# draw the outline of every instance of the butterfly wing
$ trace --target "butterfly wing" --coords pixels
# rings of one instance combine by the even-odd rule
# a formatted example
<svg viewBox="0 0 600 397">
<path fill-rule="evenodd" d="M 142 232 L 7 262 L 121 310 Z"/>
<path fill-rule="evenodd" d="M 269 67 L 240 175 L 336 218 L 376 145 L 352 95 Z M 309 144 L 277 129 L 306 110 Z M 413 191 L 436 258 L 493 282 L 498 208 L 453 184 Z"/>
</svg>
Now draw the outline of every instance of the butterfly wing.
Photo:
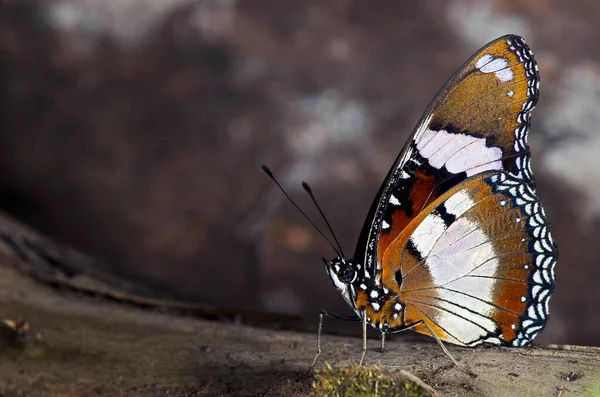
<svg viewBox="0 0 600 397">
<path fill-rule="evenodd" d="M 557 257 L 557 252 L 543 208 L 530 183 L 503 171 L 492 171 L 478 174 L 464 181 L 441 196 L 420 213 L 390 245 L 383 258 L 383 286 L 394 285 L 396 271 L 402 272 L 402 280 L 397 296 L 405 305 L 404 318 L 383 318 L 392 329 L 405 325 L 425 320 L 441 340 L 460 345 L 473 346 L 483 343 L 518 346 L 528 345 L 545 326 L 548 314 L 548 301 L 555 284 L 554 268 Z M 431 335 L 426 327 L 422 325 L 413 328 L 418 332 Z"/>
<path fill-rule="evenodd" d="M 389 246 L 396 237 L 426 206 L 451 188 L 470 176 L 489 170 L 504 170 L 519 178 L 529 181 L 533 186 L 533 178 L 529 165 L 529 152 L 527 138 L 530 122 L 530 114 L 538 99 L 539 74 L 533 56 L 523 39 L 509 34 L 486 45 L 464 64 L 446 84 L 431 103 L 389 172 L 370 210 L 362 230 L 354 257 L 363 260 L 366 280 L 373 276 L 376 283 L 380 282 L 382 258 Z"/>
</svg>

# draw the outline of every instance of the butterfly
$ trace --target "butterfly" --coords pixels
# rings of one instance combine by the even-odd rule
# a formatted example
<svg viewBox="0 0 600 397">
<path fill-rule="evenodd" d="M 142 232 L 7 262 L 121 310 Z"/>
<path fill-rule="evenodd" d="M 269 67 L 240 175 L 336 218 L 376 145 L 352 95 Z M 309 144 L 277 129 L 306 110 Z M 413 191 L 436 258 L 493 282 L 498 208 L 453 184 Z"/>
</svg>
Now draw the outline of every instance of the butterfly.
<svg viewBox="0 0 600 397">
<path fill-rule="evenodd" d="M 527 142 L 531 115 L 539 97 L 539 72 L 533 54 L 522 37 L 507 34 L 487 44 L 474 54 L 448 81 L 432 101 L 390 169 L 369 210 L 352 258 L 344 258 L 340 247 L 337 258 L 324 261 L 331 281 L 363 323 L 363 361 L 366 350 L 366 331 L 368 323 L 382 333 L 382 348 L 385 335 L 410 329 L 434 338 L 454 363 L 458 364 L 441 342 L 470 347 L 481 345 L 528 346 L 545 326 L 549 315 L 549 299 L 555 288 L 555 269 L 558 253 L 545 212 L 536 191 L 534 178 L 530 165 L 530 150 Z M 320 333 L 325 312 L 321 312 L 317 353 L 312 368 L 320 352 Z M 321 210 L 308 186 L 304 185 L 322 214 Z M 262 167 L 274 179 L 269 169 Z"/>
<path fill-rule="evenodd" d="M 546 324 L 549 312 L 548 302 L 555 286 L 556 245 L 552 238 L 549 223 L 535 188 L 535 182 L 530 166 L 530 150 L 527 142 L 531 115 L 539 96 L 539 73 L 533 54 L 522 37 L 507 35 L 490 42 L 473 55 L 449 80 L 432 101 L 388 173 L 368 213 L 353 257 L 325 260 L 327 272 L 333 283 L 359 318 L 385 334 L 409 329 L 455 345 L 473 347 L 479 345 L 528 346 Z"/>
</svg>

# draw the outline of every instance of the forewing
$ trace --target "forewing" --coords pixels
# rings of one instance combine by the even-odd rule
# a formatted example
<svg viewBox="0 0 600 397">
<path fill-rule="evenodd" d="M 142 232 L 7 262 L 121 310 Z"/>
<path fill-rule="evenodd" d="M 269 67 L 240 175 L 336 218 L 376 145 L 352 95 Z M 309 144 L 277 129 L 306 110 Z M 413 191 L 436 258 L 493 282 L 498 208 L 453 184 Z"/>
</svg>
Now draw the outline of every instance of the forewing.
<svg viewBox="0 0 600 397">
<path fill-rule="evenodd" d="M 367 272 L 379 279 L 381 270 L 380 264 L 384 254 L 393 240 L 425 207 L 451 188 L 473 175 L 489 170 L 503 170 L 533 185 L 533 178 L 529 165 L 529 152 L 527 138 L 530 122 L 530 114 L 538 99 L 539 74 L 532 53 L 522 38 L 509 34 L 486 45 L 464 64 L 446 84 L 431 103 L 388 175 L 373 204 L 363 227 L 355 255 L 356 258 L 363 258 Z"/>
</svg>

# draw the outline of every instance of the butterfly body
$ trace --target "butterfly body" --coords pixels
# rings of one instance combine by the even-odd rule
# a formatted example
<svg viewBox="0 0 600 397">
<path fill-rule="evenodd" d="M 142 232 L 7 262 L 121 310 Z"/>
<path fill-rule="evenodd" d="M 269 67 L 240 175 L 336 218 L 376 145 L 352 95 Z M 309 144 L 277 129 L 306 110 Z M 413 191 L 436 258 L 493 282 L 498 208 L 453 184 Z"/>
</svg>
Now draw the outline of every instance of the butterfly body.
<svg viewBox="0 0 600 397">
<path fill-rule="evenodd" d="M 485 344 L 516 346 L 528 345 L 547 323 L 549 298 L 554 289 L 557 252 L 544 211 L 536 194 L 527 141 L 531 112 L 538 100 L 539 74 L 533 55 L 522 38 L 510 34 L 489 43 L 464 64 L 433 100 L 388 174 L 372 205 L 362 230 L 353 259 L 337 258 L 325 264 L 332 281 L 358 315 L 384 334 L 410 329 L 457 345 L 470 346 Z"/>
</svg>

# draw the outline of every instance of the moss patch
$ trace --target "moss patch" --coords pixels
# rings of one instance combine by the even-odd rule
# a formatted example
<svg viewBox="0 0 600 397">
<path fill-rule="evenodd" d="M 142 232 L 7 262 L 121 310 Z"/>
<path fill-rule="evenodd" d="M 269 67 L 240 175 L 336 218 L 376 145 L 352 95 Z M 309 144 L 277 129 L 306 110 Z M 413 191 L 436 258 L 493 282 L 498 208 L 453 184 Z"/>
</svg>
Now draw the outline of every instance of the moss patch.
<svg viewBox="0 0 600 397">
<path fill-rule="evenodd" d="M 379 367 L 375 366 L 368 367 L 355 365 L 347 367 L 335 368 L 325 362 L 325 366 L 317 372 L 313 386 L 315 393 L 315 397 L 335 396 L 336 397 L 378 397 L 382 396 L 407 397 L 426 397 L 433 396 L 420 385 L 412 381 L 404 379 L 400 379 L 388 373 L 383 372 Z"/>
<path fill-rule="evenodd" d="M 595 397 L 600 396 L 600 376 L 597 376 L 594 380 L 589 388 L 584 395 L 586 397 Z"/>
</svg>

